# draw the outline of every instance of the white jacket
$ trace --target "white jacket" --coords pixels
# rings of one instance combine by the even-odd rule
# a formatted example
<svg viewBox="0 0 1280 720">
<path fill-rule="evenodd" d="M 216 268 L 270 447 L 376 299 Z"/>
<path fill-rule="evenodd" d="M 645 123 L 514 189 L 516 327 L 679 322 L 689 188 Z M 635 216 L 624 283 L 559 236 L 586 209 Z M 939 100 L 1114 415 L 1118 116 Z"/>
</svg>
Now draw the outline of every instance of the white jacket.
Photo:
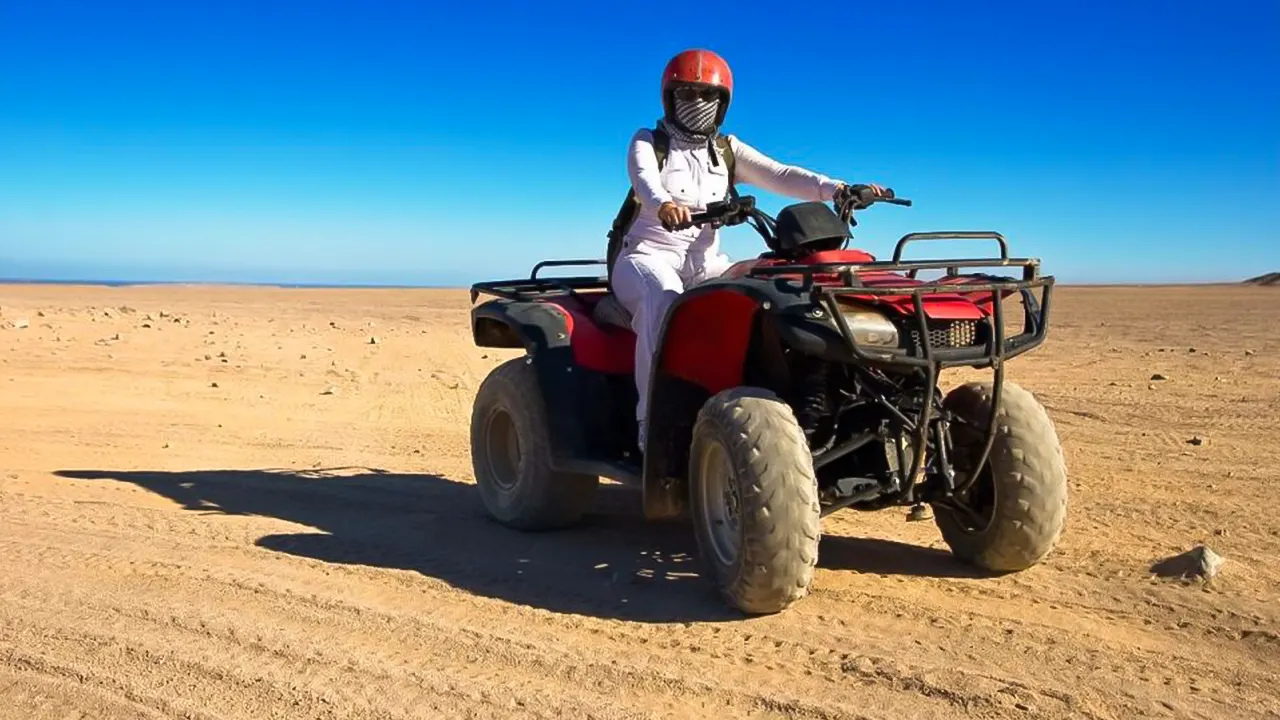
<svg viewBox="0 0 1280 720">
<path fill-rule="evenodd" d="M 660 172 L 650 129 L 641 129 L 633 135 L 628 156 L 628 174 L 642 206 L 626 237 L 622 254 L 660 248 L 709 255 L 719 253 L 719 229 L 708 226 L 669 231 L 662 225 L 657 213 L 662 203 L 671 201 L 697 212 L 705 209 L 708 203 L 725 199 L 728 193 L 728 171 L 722 157 L 713 165 L 707 143 L 688 145 L 671 135 L 665 162 Z M 771 192 L 804 201 L 830 201 L 841 182 L 806 169 L 781 164 L 731 135 L 726 135 L 735 156 L 736 185 L 749 184 Z"/>
</svg>

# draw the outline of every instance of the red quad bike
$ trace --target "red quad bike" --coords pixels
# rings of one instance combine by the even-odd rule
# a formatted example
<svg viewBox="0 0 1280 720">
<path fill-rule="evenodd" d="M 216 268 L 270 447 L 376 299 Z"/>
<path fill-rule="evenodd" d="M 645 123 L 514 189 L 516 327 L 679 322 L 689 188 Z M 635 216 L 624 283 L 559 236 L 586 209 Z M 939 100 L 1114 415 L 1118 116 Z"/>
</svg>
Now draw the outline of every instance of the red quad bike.
<svg viewBox="0 0 1280 720">
<path fill-rule="evenodd" d="M 926 503 L 955 557 L 994 574 L 1022 570 L 1039 562 L 1057 544 L 1066 516 L 1068 475 L 1052 420 L 1031 393 L 1003 379 L 1005 362 L 1043 343 L 1054 277 L 1039 275 L 1039 259 L 1010 258 L 1004 237 L 992 232 L 911 233 L 898 240 L 891 262 L 846 247 L 850 229 L 826 203 L 790 204 L 775 219 L 756 209 L 754 198 L 743 195 L 693 215 L 693 223 L 752 224 L 770 250 L 682 293 L 670 308 L 654 355 L 646 448 L 635 448 L 634 334 L 605 277 L 539 277 L 543 267 L 604 264 L 601 260 L 544 261 L 525 279 L 474 284 L 472 302 L 483 292 L 496 297 L 472 308 L 472 331 L 478 347 L 526 348 L 527 354 L 497 367 L 478 389 L 471 424 L 472 457 L 479 491 L 489 513 L 507 526 L 528 530 L 567 526 L 589 510 L 600 476 L 640 487 L 646 519 L 691 517 L 705 574 L 731 606 L 750 614 L 778 612 L 809 593 L 818 555 L 821 518 L 840 509 L 875 510 L 904 505 L 920 518 Z M 903 261 L 903 250 L 910 242 L 956 238 L 991 239 L 1000 246 L 999 258 Z M 963 384 L 944 395 L 938 384 L 940 371 L 955 367 L 992 368 L 993 380 Z M 1022 331 L 1006 333 L 1004 299 L 1021 295 Z M 1022 279 L 959 271 L 984 267 L 1021 268 Z M 933 281 L 917 277 L 923 270 L 946 271 Z M 862 201 L 911 204 L 890 195 Z"/>
</svg>

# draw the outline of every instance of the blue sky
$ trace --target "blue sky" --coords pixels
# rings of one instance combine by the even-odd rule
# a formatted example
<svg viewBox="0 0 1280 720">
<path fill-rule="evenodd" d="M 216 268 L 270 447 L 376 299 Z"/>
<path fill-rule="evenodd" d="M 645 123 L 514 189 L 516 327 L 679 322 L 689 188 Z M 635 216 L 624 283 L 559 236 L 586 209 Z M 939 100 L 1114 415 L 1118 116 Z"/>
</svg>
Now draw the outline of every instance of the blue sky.
<svg viewBox="0 0 1280 720">
<path fill-rule="evenodd" d="M 889 184 L 916 206 L 872 208 L 855 228 L 856 245 L 886 256 L 897 236 L 915 229 L 998 229 L 1009 237 L 1015 254 L 1037 256 L 1064 282 L 1235 280 L 1280 268 L 1280 4 L 1270 0 L 1080 2 L 752 3 L 647 7 L 584 2 L 547 4 L 362 2 L 84 2 L 0 0 L 0 276 L 57 279 L 446 284 L 522 275 L 538 258 L 602 256 L 605 231 L 626 189 L 625 146 L 636 127 L 651 125 L 660 112 L 657 81 L 666 59 L 687 46 L 709 47 L 726 56 L 735 73 L 737 91 L 726 128 L 770 155 L 844 179 Z M 725 233 L 725 249 L 736 259 L 760 252 L 756 236 L 745 226 Z M 755 193 L 775 212 L 786 199 Z M 973 254 L 981 249 L 967 244 L 938 251 Z"/>
</svg>

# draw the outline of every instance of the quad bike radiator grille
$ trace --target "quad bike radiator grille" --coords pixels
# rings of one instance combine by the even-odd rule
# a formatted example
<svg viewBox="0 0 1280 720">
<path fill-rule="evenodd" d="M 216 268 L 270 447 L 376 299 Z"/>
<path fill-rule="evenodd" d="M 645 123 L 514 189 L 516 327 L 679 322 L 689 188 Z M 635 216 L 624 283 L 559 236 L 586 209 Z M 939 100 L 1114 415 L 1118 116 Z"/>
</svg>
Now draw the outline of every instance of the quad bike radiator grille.
<svg viewBox="0 0 1280 720">
<path fill-rule="evenodd" d="M 970 347 L 981 343 L 978 332 L 978 322 L 971 320 L 930 320 L 929 325 L 929 343 L 934 348 L 953 348 Z M 908 331 L 908 336 L 911 344 L 918 348 L 922 348 L 923 344 L 921 340 L 919 330 L 913 328 Z"/>
</svg>

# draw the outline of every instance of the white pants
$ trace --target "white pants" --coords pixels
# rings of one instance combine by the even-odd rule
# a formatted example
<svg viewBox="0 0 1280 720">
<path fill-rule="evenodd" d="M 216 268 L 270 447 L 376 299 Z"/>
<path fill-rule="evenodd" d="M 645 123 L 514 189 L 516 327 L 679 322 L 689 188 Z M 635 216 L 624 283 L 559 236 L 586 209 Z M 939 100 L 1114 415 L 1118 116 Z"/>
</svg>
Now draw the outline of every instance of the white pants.
<svg viewBox="0 0 1280 720">
<path fill-rule="evenodd" d="M 618 257 L 614 268 L 613 291 L 618 300 L 632 314 L 631 326 L 636 335 L 635 356 L 635 379 L 638 395 L 636 418 L 639 425 L 638 444 L 643 450 L 647 423 L 647 407 L 652 356 L 656 350 L 667 311 L 681 292 L 699 282 L 719 276 L 731 265 L 729 258 L 715 250 L 709 252 L 685 251 L 643 245 L 635 251 Z"/>
</svg>

